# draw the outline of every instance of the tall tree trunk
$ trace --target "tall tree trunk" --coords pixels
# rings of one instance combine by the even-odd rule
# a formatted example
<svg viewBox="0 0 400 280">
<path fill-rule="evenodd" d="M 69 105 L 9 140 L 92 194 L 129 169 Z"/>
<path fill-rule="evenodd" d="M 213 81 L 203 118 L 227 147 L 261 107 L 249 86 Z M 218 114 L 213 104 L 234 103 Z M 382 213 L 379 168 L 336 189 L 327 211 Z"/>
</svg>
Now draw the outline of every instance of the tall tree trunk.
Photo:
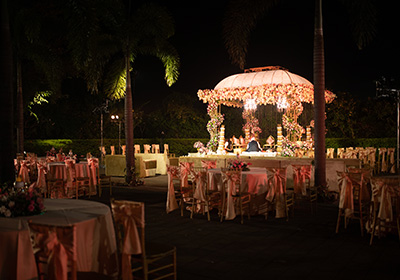
<svg viewBox="0 0 400 280">
<path fill-rule="evenodd" d="M 13 69 L 12 50 L 10 33 L 7 0 L 1 0 L 0 15 L 0 22 L 1 26 L 0 37 L 0 126 L 1 130 L 0 137 L 0 183 L 15 181 L 15 176 L 13 160 L 14 159 L 13 130 L 14 121 L 13 120 L 13 75 L 12 77 Z"/>
<path fill-rule="evenodd" d="M 22 81 L 22 75 L 21 60 L 17 58 L 17 152 L 22 154 L 24 151 L 24 117 L 23 102 Z"/>
<path fill-rule="evenodd" d="M 322 0 L 315 0 L 315 18 L 314 41 L 313 77 L 314 87 L 314 103 L 315 111 L 314 109 L 315 132 L 314 138 L 315 142 L 315 186 L 326 186 L 326 165 L 325 142 L 325 94 L 324 96 L 325 88 L 325 70 L 324 47 L 323 33 L 322 14 Z"/>
<path fill-rule="evenodd" d="M 126 77 L 126 85 L 125 108 L 125 129 L 126 151 L 126 183 L 132 183 L 135 174 L 132 172 L 135 166 L 133 138 L 133 117 L 132 94 L 130 73 L 130 62 L 129 55 L 127 54 L 125 55 Z"/>
</svg>

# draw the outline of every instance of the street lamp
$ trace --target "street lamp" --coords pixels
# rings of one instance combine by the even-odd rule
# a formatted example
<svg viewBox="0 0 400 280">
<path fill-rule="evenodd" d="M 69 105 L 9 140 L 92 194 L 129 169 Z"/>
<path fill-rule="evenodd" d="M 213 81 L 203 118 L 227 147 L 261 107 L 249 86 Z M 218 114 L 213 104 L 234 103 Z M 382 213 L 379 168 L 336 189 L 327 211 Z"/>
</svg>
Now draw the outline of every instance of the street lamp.
<svg viewBox="0 0 400 280">
<path fill-rule="evenodd" d="M 103 133 L 103 115 L 104 113 L 108 113 L 108 106 L 109 100 L 106 100 L 103 104 L 97 107 L 93 110 L 93 113 L 98 112 L 100 112 L 101 117 L 100 121 L 101 139 L 100 147 L 101 151 L 101 164 L 105 163 L 104 162 L 104 154 L 102 148 L 103 150 L 104 145 L 103 138 L 104 140 Z"/>
<path fill-rule="evenodd" d="M 119 133 L 118 137 L 119 142 L 118 147 L 118 153 L 121 154 L 121 120 L 118 115 L 111 115 L 111 121 L 114 122 L 118 122 Z"/>
</svg>

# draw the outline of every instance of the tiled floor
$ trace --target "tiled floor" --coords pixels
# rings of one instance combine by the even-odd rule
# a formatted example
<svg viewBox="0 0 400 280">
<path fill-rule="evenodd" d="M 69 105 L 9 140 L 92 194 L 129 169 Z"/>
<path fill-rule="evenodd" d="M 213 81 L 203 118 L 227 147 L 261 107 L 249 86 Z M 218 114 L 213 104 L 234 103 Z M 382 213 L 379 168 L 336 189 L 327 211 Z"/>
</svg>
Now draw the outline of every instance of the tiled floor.
<svg viewBox="0 0 400 280">
<path fill-rule="evenodd" d="M 158 176 L 146 179 L 143 186 L 131 188 L 120 185 L 113 187 L 113 198 L 146 202 L 146 239 L 171 244 L 177 246 L 178 264 L 178 279 L 188 279 L 192 280 L 207 279 L 311 279 L 400 279 L 400 241 L 396 235 L 374 240 L 374 245 L 369 245 L 369 233 L 361 237 L 358 222 L 351 223 L 346 231 L 341 227 L 340 234 L 335 234 L 337 211 L 337 204 L 319 203 L 317 214 L 311 215 L 309 209 L 296 209 L 295 216 L 288 221 L 271 217 L 265 220 L 264 216 L 252 216 L 249 221 L 245 216 L 244 225 L 240 224 L 240 219 L 220 223 L 216 212 L 212 212 L 211 221 L 208 223 L 206 216 L 198 215 L 191 220 L 187 211 L 183 218 L 178 210 L 166 215 L 165 207 L 167 184 L 167 176 Z M 90 199 L 109 204 L 109 192 L 104 190 L 102 198 L 93 197 Z"/>
</svg>

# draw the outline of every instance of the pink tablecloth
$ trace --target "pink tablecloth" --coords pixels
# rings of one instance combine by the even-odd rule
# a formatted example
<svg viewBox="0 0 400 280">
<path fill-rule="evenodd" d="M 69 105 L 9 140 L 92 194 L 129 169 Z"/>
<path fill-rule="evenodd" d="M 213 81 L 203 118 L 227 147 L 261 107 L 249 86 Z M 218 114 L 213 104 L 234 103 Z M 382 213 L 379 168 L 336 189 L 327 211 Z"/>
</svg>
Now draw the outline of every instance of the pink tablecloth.
<svg viewBox="0 0 400 280">
<path fill-rule="evenodd" d="M 114 228 L 110 209 L 107 205 L 97 202 L 81 200 L 61 199 L 54 200 L 50 199 L 45 199 L 44 204 L 46 208 L 46 212 L 42 215 L 14 218 L 0 218 L 0 279 L 31 279 L 37 276 L 36 267 L 28 229 L 27 220 L 30 219 L 35 222 L 52 225 L 66 225 L 75 224 L 77 228 L 77 265 L 78 271 L 92 271 L 115 277 L 118 273 L 118 267 L 116 242 Z"/>
</svg>

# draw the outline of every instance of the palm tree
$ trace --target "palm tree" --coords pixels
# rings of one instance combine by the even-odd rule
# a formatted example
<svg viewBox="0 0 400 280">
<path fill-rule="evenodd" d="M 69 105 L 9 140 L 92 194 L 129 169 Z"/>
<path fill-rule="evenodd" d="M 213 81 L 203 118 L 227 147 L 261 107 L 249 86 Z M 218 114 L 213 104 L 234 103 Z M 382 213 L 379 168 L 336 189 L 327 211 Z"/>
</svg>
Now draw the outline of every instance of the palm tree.
<svg viewBox="0 0 400 280">
<path fill-rule="evenodd" d="M 232 61 L 242 69 L 244 69 L 249 37 L 250 33 L 255 27 L 258 20 L 280 2 L 279 0 L 232 0 L 224 20 L 224 30 L 225 44 Z M 314 93 L 314 100 L 315 140 L 315 184 L 318 186 L 326 186 L 325 133 L 325 101 L 324 97 L 325 85 L 325 65 L 323 35 L 322 14 L 322 0 L 315 0 L 314 37 L 314 61 L 313 65 Z M 375 34 L 375 19 L 376 13 L 373 7 L 372 0 L 348 0 L 346 1 L 341 1 L 348 9 L 351 16 L 353 27 L 353 32 L 357 45 L 361 49 L 371 40 Z"/>
<path fill-rule="evenodd" d="M 1 98 L 0 107 L 0 126 L 1 130 L 0 137 L 0 183 L 8 182 L 12 182 L 15 178 L 13 163 L 14 154 L 13 137 L 13 87 L 12 68 L 13 61 L 10 31 L 7 1 L 6 0 L 2 0 L 0 8 L 0 20 L 1 30 L 0 36 L 1 40 L 0 53 L 0 94 Z"/>
<path fill-rule="evenodd" d="M 170 87 L 177 79 L 179 74 L 179 57 L 175 48 L 167 41 L 174 33 L 173 21 L 167 10 L 160 6 L 149 3 L 138 6 L 132 6 L 131 1 L 111 1 L 103 0 L 103 6 L 96 2 L 97 14 L 92 14 L 95 9 L 85 10 L 93 17 L 79 17 L 80 13 L 75 12 L 84 8 L 77 6 L 77 2 L 72 3 L 75 11 L 71 17 L 70 34 L 70 43 L 76 65 L 84 74 L 89 88 L 94 92 L 102 91 L 111 99 L 125 98 L 125 130 L 126 152 L 126 181 L 131 184 L 135 183 L 133 139 L 133 104 L 131 80 L 133 76 L 136 58 L 140 55 L 151 55 L 160 59 L 165 69 L 165 80 Z M 91 0 L 78 2 L 85 3 L 89 6 Z M 92 19 L 90 23 L 82 22 L 88 18 Z M 82 29 L 83 25 L 87 29 Z"/>
</svg>

